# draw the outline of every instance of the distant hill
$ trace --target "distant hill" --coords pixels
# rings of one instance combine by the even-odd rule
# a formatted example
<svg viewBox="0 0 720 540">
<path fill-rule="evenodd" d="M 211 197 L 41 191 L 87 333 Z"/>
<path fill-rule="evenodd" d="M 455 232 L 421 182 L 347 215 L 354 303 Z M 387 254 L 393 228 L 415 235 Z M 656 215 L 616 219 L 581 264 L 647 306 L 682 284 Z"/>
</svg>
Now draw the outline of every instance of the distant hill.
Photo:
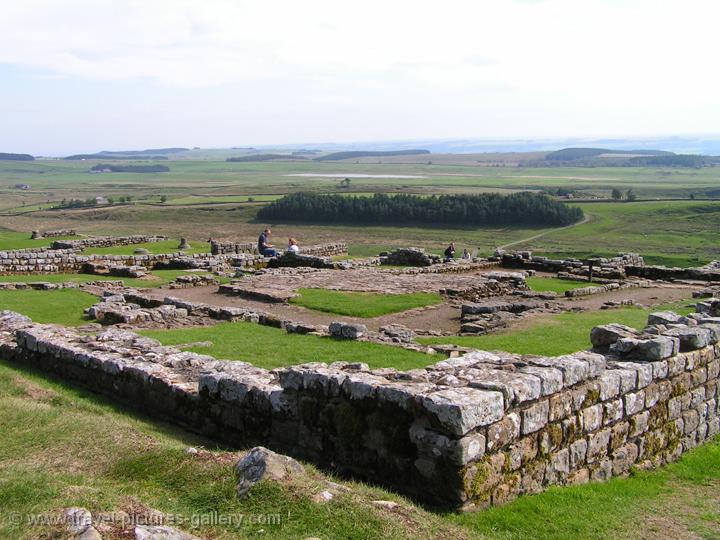
<svg viewBox="0 0 720 540">
<path fill-rule="evenodd" d="M 65 157 L 66 160 L 99 159 L 110 159 L 114 160 L 129 159 L 135 159 L 140 158 L 158 160 L 168 159 L 167 155 L 175 154 L 190 151 L 186 148 L 162 148 L 158 149 L 133 150 L 125 151 L 103 151 L 92 154 L 78 154 Z"/>
<path fill-rule="evenodd" d="M 170 168 L 164 165 L 122 165 L 101 163 L 94 166 L 89 170 L 92 172 L 118 172 L 141 173 L 148 173 L 169 172 Z"/>
<path fill-rule="evenodd" d="M 666 155 L 634 157 L 629 160 L 632 165 L 639 166 L 659 166 L 682 167 L 701 167 L 716 161 L 706 156 L 682 154 L 674 154 L 672 155 Z"/>
<path fill-rule="evenodd" d="M 229 162 L 260 162 L 277 160 L 284 159 L 301 160 L 308 159 L 301 156 L 282 154 L 256 154 L 252 155 L 227 158 L 226 161 Z"/>
<path fill-rule="evenodd" d="M 404 155 L 411 155 L 430 154 L 430 151 L 421 149 L 413 149 L 409 150 L 383 151 L 345 151 L 332 153 L 319 157 L 315 158 L 315 161 L 335 161 L 347 159 L 369 157 L 399 156 Z"/>
<path fill-rule="evenodd" d="M 35 158 L 31 155 L 27 154 L 5 153 L 0 153 L 0 160 L 24 161 L 33 161 Z"/>
<path fill-rule="evenodd" d="M 146 160 L 168 160 L 168 156 L 156 155 L 145 155 L 147 154 L 139 155 L 117 154 L 103 153 L 98 153 L 94 154 L 80 154 L 68 156 L 63 158 L 65 160 L 135 160 L 141 159 Z"/>
<path fill-rule="evenodd" d="M 156 155 L 173 154 L 190 151 L 188 148 L 173 147 L 171 148 L 149 149 L 141 150 L 119 151 L 102 151 L 98 154 L 111 155 Z"/>
<path fill-rule="evenodd" d="M 675 153 L 666 151 L 654 150 L 615 150 L 600 148 L 565 148 L 547 154 L 545 159 L 549 161 L 572 161 L 599 157 L 604 154 L 619 155 L 628 155 L 655 156 L 671 156 Z"/>
</svg>

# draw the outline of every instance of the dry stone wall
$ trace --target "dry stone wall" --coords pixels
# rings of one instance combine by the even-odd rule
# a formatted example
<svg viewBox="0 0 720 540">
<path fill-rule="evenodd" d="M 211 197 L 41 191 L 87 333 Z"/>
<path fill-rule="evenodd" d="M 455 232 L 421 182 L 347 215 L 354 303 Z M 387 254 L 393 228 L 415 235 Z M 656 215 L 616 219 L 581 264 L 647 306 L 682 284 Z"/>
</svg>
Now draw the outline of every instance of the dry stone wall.
<svg viewBox="0 0 720 540">
<path fill-rule="evenodd" d="M 200 254 L 186 255 L 182 253 L 152 255 L 83 255 L 72 249 L 53 250 L 42 249 L 34 250 L 0 251 L 0 274 L 35 274 L 39 273 L 80 272 L 85 264 L 95 264 L 113 266 L 141 266 L 152 269 L 188 269 L 199 268 L 212 270 L 222 268 L 229 262 L 226 257 L 216 257 L 209 254 Z"/>
<path fill-rule="evenodd" d="M 111 329 L 92 335 L 81 335 L 70 329 L 38 324 L 11 312 L 0 313 L 0 357 L 41 368 L 208 436 L 236 445 L 261 444 L 348 474 L 385 484 L 418 498 L 448 506 L 472 509 L 501 504 L 523 494 L 536 493 L 550 486 L 582 483 L 627 474 L 631 467 L 648 468 L 663 465 L 719 432 L 717 380 L 720 372 L 720 299 L 710 299 L 700 304 L 700 312 L 686 318 L 670 312 L 651 314 L 648 327 L 640 332 L 614 324 L 592 330 L 593 350 L 557 357 L 546 357 L 475 351 L 422 368 L 403 372 L 388 368 L 371 370 L 361 363 L 307 364 L 268 371 L 242 362 L 220 361 L 211 357 L 179 351 L 130 332 Z"/>
<path fill-rule="evenodd" d="M 68 249 L 81 250 L 88 247 L 111 247 L 156 242 L 168 240 L 168 237 L 157 235 L 133 235 L 122 237 L 95 237 L 73 240 L 60 240 L 54 241 L 51 245 L 51 249 Z"/>
<path fill-rule="evenodd" d="M 257 242 L 221 242 L 214 240 L 210 240 L 211 253 L 215 255 L 228 254 L 258 254 L 257 247 Z M 347 254 L 347 244 L 343 242 L 336 242 L 304 247 L 300 247 L 300 254 L 319 257 L 328 257 Z"/>
<path fill-rule="evenodd" d="M 625 253 L 611 258 L 569 259 L 560 260 L 539 256 L 535 256 L 529 251 L 519 251 L 505 252 L 499 249 L 494 258 L 498 259 L 503 267 L 555 273 L 562 272 L 578 276 L 589 276 L 591 263 L 593 277 L 609 279 L 625 279 L 627 275 L 626 268 L 631 266 L 640 268 L 644 266 L 644 258 L 636 253 Z"/>
</svg>

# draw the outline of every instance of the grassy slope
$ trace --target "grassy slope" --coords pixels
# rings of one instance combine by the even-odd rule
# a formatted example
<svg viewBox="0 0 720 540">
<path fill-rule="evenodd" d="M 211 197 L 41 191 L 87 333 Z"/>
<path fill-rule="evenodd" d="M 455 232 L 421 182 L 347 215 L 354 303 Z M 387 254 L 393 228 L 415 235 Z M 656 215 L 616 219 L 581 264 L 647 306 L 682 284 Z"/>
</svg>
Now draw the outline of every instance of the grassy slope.
<svg viewBox="0 0 720 540">
<path fill-rule="evenodd" d="M 583 256 L 593 253 L 614 255 L 619 252 L 635 251 L 645 256 L 648 263 L 687 266 L 702 264 L 714 258 L 720 258 L 720 246 L 717 241 L 717 232 L 720 227 L 720 203 L 708 202 L 672 201 L 668 202 L 633 203 L 601 203 L 580 205 L 590 218 L 588 223 L 548 234 L 539 239 L 514 246 L 518 249 L 532 249 L 539 252 Z"/>
<path fill-rule="evenodd" d="M 377 317 L 385 314 L 405 311 L 414 308 L 437 304 L 443 301 L 438 293 L 413 293 L 393 295 L 370 293 L 343 292 L 324 289 L 299 289 L 300 296 L 291 300 L 292 303 L 311 309 L 348 316 L 367 318 Z"/>
<path fill-rule="evenodd" d="M 261 536 L 273 538 L 304 538 L 310 536 L 363 539 L 373 537 L 400 538 L 441 536 L 447 538 L 458 537 L 456 526 L 422 510 L 413 511 L 407 520 L 397 520 L 395 514 L 379 509 L 370 503 L 375 499 L 403 500 L 392 494 L 358 484 L 348 484 L 352 491 L 339 494 L 331 503 L 321 504 L 312 501 L 311 496 L 328 488 L 324 478 L 309 467 L 310 475 L 281 485 L 264 481 L 254 487 L 250 499 L 238 500 L 235 494 L 235 479 L 232 467 L 238 458 L 237 454 L 216 450 L 196 456 L 185 453 L 186 447 L 212 444 L 165 425 L 144 420 L 85 392 L 65 388 L 37 376 L 0 363 L 0 436 L 5 442 L 0 447 L 0 538 L 59 538 L 60 528 L 18 526 L 11 521 L 14 515 L 52 513 L 69 506 L 83 506 L 95 513 L 147 508 L 186 517 L 216 512 L 227 516 L 244 514 L 248 522 L 252 516 L 280 515 L 280 525 L 205 526 L 192 532 L 218 539 L 243 538 Z"/>
<path fill-rule="evenodd" d="M 183 329 L 143 331 L 142 334 L 155 338 L 167 345 L 174 345 L 208 341 L 212 343 L 211 347 L 193 347 L 189 349 L 194 352 L 211 355 L 220 358 L 246 361 L 268 369 L 295 364 L 311 362 L 355 361 L 367 363 L 371 368 L 386 367 L 396 367 L 400 369 L 411 369 L 425 366 L 441 359 L 436 356 L 432 356 L 395 347 L 366 342 L 342 341 L 325 337 L 289 334 L 282 330 L 250 323 L 224 323 L 210 327 Z"/>
</svg>

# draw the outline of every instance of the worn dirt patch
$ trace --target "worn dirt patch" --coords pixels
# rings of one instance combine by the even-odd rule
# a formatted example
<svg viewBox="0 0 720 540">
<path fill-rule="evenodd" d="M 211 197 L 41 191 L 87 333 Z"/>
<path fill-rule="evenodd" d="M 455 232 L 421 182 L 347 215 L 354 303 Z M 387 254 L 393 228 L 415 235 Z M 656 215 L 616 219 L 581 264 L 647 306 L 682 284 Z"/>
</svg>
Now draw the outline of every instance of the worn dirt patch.
<svg viewBox="0 0 720 540">
<path fill-rule="evenodd" d="M 12 380 L 13 384 L 17 385 L 23 390 L 26 397 L 32 400 L 39 401 L 46 401 L 59 396 L 55 391 L 38 385 L 26 379 L 15 377 Z"/>
</svg>

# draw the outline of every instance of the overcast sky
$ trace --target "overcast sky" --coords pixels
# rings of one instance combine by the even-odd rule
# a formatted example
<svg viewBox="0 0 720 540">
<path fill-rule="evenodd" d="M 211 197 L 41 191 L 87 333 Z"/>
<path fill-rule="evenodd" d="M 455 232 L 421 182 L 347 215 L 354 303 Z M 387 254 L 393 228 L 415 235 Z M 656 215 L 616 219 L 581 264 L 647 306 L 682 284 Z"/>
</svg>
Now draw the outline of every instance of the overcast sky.
<svg viewBox="0 0 720 540">
<path fill-rule="evenodd" d="M 332 0 L 124 0 L 26 0 L 3 3 L 0 18 L 0 150 L 46 154 L 169 146 L 224 147 L 257 144 L 467 137 L 627 136 L 664 134 L 713 133 L 720 131 L 720 70 L 717 65 L 719 4 L 716 0 L 374 0 L 351 2 Z"/>
</svg>

